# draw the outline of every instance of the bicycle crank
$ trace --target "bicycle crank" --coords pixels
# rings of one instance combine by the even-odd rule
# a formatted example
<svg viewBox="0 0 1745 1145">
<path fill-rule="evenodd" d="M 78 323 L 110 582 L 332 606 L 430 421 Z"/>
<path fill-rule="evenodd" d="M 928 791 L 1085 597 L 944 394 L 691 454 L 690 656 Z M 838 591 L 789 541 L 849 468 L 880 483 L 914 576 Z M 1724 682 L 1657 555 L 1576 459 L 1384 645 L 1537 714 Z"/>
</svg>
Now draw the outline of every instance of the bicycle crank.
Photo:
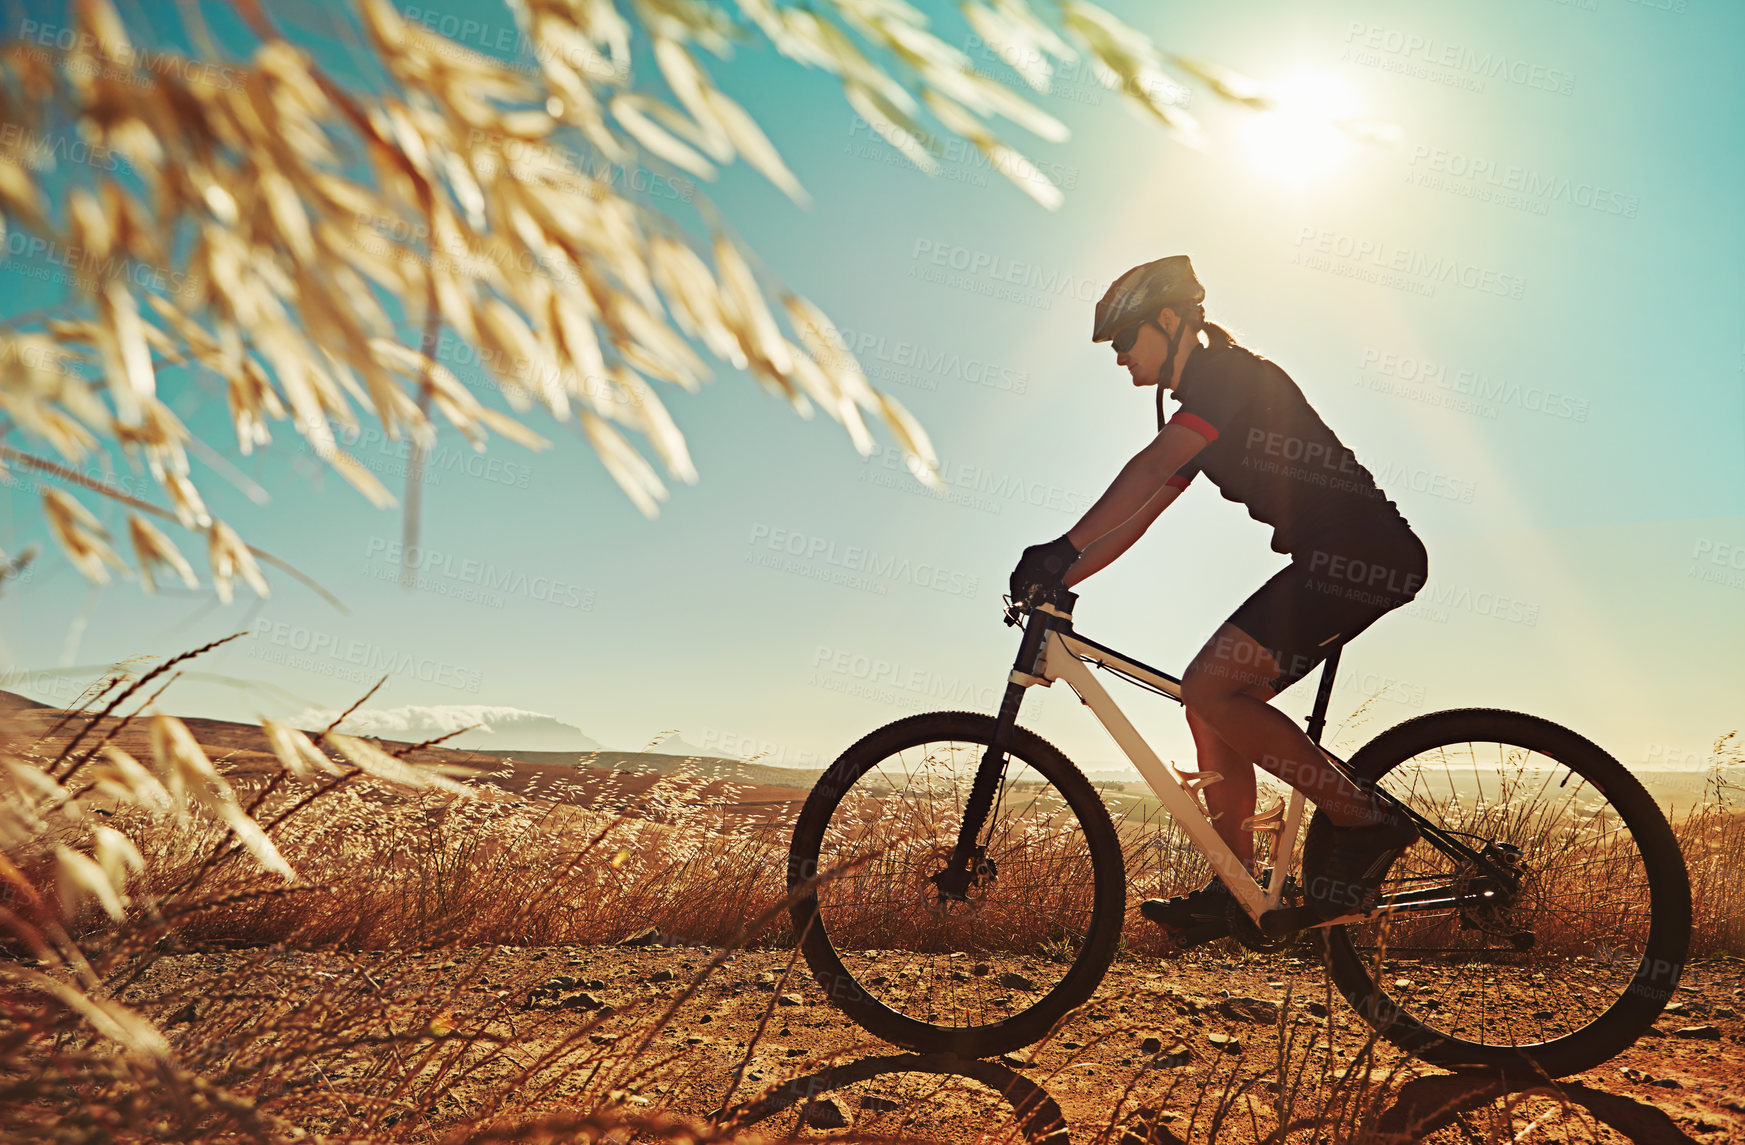
<svg viewBox="0 0 1745 1145">
<path fill-rule="evenodd" d="M 1253 920 L 1239 902 L 1232 898 L 1226 907 L 1226 917 L 1231 933 L 1245 948 L 1258 952 L 1275 952 L 1286 948 L 1296 941 L 1302 926 L 1292 925 L 1275 934 L 1263 927 L 1275 914 L 1282 917 L 1272 920 L 1275 926 L 1285 918 L 1295 918 L 1286 912 L 1300 909 L 1303 898 L 1300 887 L 1293 876 L 1287 876 L 1280 907 L 1262 914 L 1259 925 Z M 1314 921 L 1312 914 L 1307 921 Z M 1260 877 L 1264 884 L 1265 874 Z"/>
</svg>

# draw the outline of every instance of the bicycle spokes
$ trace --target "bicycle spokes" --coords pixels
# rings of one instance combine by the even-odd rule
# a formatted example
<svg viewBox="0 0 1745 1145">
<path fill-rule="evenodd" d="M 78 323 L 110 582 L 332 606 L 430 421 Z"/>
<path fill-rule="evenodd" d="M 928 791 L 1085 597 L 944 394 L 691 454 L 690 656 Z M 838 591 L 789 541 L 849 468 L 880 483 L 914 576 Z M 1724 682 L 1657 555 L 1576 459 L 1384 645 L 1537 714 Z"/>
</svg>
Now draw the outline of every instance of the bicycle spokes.
<svg viewBox="0 0 1745 1145">
<path fill-rule="evenodd" d="M 846 790 L 820 847 L 819 863 L 830 866 L 849 853 L 870 856 L 868 862 L 819 889 L 817 911 L 828 940 L 861 990 L 885 1007 L 912 1019 L 947 1027 L 969 1027 L 1004 1020 L 1032 1006 L 1063 980 L 1088 938 L 1095 912 L 1096 858 L 1075 813 L 1050 778 L 1014 756 L 1008 759 L 990 795 L 979 842 L 961 864 L 956 855 L 961 826 L 984 762 L 983 745 L 951 741 L 918 745 L 877 760 Z M 860 969 L 860 956 L 872 957 L 879 972 Z"/>
<path fill-rule="evenodd" d="M 1393 767 L 1384 781 L 1393 794 L 1463 842 L 1458 852 L 1418 845 L 1402 859 L 1386 889 L 1387 914 L 1347 929 L 1356 954 L 1367 964 L 1377 991 L 1410 1020 L 1459 1042 L 1488 1046 L 1531 1046 L 1566 1038 L 1599 1020 L 1633 989 L 1640 960 L 1649 943 L 1652 918 L 1649 873 L 1638 841 L 1604 791 L 1559 759 L 1507 744 L 1470 743 L 1442 745 Z"/>
</svg>

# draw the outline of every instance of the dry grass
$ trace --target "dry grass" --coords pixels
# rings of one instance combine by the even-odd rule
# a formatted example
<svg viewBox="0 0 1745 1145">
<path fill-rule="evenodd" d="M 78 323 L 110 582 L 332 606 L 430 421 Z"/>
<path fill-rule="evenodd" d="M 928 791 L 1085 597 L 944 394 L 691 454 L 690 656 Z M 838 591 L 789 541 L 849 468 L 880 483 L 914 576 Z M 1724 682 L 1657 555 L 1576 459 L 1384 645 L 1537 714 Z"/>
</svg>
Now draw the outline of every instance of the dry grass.
<svg viewBox="0 0 1745 1145">
<path fill-rule="evenodd" d="M 307 1132 L 342 1139 L 469 1142 L 596 1137 L 608 1130 L 640 1140 L 739 1140 L 741 1129 L 664 1116 L 630 1103 L 653 1079 L 683 1069 L 683 1048 L 658 1041 L 679 1008 L 737 948 L 792 946 L 783 903 L 788 821 L 739 818 L 692 797 L 702 779 L 674 776 L 631 801 L 563 789 L 459 796 L 413 766 L 389 782 L 387 765 L 316 735 L 300 768 L 229 784 L 223 766 L 205 769 L 165 721 L 153 759 L 136 762 L 115 750 L 114 731 L 75 734 L 98 708 L 117 715 L 155 694 L 154 677 L 114 685 L 50 741 L 16 744 L 5 764 L 0 909 L 8 990 L 0 1031 L 0 1128 L 9 1141 L 213 1140 L 293 1141 Z M 1307 1022 L 1286 998 L 1276 1061 L 1162 1086 L 1140 1067 L 1112 1080 L 1105 1143 L 1207 1139 L 1361 1141 L 1397 1140 L 1400 1101 L 1414 1074 L 1378 1060 L 1373 1046 L 1345 1047 L 1344 1072 L 1335 1074 L 1331 1026 Z M 653 926 L 664 940 L 708 947 L 674 998 L 656 996 L 577 1024 L 573 1015 L 512 1006 L 539 985 L 539 955 L 508 971 L 491 962 L 493 948 L 607 944 Z M 1698 923 L 1693 954 L 1739 953 L 1742 944 L 1741 894 L 1727 867 L 1745 828 L 1727 790 L 1678 825 L 1692 866 Z M 1159 891 L 1160 872 L 1176 870 L 1181 887 L 1198 881 L 1173 828 L 1133 819 L 1123 824 L 1135 899 Z M 177 952 L 230 947 L 245 952 L 179 971 L 174 993 L 143 1002 L 134 995 Z M 479 1000 L 470 986 L 488 972 L 497 1000 Z M 252 842 L 238 827 L 238 809 L 264 828 Z M 293 882 L 271 872 L 269 855 L 298 872 Z M 1514 1124 L 1513 1106 L 1493 1112 L 1499 1132 Z M 1135 925 L 1131 955 L 1150 935 Z M 617 1038 L 598 1034 L 609 1017 Z"/>
<path fill-rule="evenodd" d="M 359 788 L 328 791 L 276 834 L 284 854 L 302 878 L 296 893 L 273 893 L 259 873 L 235 865 L 204 875 L 190 856 L 205 853 L 213 841 L 190 830 L 153 832 L 145 849 L 168 887 L 190 885 L 195 878 L 220 903 L 187 924 L 189 936 L 200 940 L 369 949 L 420 949 L 492 943 L 520 946 L 608 944 L 650 926 L 676 941 L 725 945 L 748 919 L 764 912 L 786 895 L 778 880 L 786 844 L 767 829 L 718 832 L 653 820 L 630 812 L 580 808 L 542 800 L 481 800 L 463 803 L 433 798 L 390 802 Z M 664 785 L 682 790 L 685 779 Z"/>
<path fill-rule="evenodd" d="M 1498 773 L 1497 784 L 1480 798 L 1448 794 L 1447 773 L 1426 765 L 1413 786 L 1388 785 L 1416 808 L 1452 830 L 1513 842 L 1527 853 L 1540 856 L 1546 871 L 1537 893 L 1544 903 L 1566 902 L 1593 896 L 1599 886 L 1639 887 L 1640 861 L 1627 837 L 1592 822 L 1582 823 L 1583 803 L 1550 798 L 1524 772 Z M 1704 797 L 1671 822 L 1689 870 L 1693 907 L 1692 958 L 1745 957 L 1745 885 L 1738 876 L 1737 856 L 1745 852 L 1745 790 L 1730 780 L 1742 761 L 1738 732 L 1719 737 L 1713 748 Z M 1135 814 L 1116 816 L 1124 844 L 1131 899 L 1181 894 L 1204 885 L 1212 870 L 1176 823 L 1146 800 Z M 1395 870 L 1396 878 L 1446 882 L 1448 874 L 1443 857 L 1420 845 Z M 1564 951 L 1582 948 L 1593 936 L 1573 933 L 1566 918 L 1537 933 L 1543 949 Z M 1302 836 L 1292 863 L 1301 863 Z M 1396 920 L 1395 934 L 1407 937 Z M 1268 862 L 1263 842 L 1260 861 Z M 1586 807 L 1599 805 L 1589 796 Z"/>
<path fill-rule="evenodd" d="M 67 289 L 53 305 L 0 322 L 0 402 L 29 448 L 0 445 L 0 458 L 128 506 L 131 556 L 149 590 L 157 574 L 196 584 L 195 569 L 157 522 L 169 520 L 206 544 L 214 588 L 228 601 L 238 578 L 267 594 L 257 559 L 302 576 L 212 516 L 188 462 L 189 430 L 159 395 L 160 372 L 184 366 L 220 379 L 240 453 L 269 445 L 273 429 L 301 436 L 313 454 L 379 508 L 397 503 L 369 462 L 346 453 L 347 432 L 373 421 L 391 441 L 409 440 L 407 549 L 416 538 L 418 477 L 443 425 L 480 447 L 492 436 L 537 449 L 549 443 L 531 427 L 536 407 L 577 428 L 630 501 L 651 517 L 669 495 L 666 481 L 696 483 L 699 474 L 659 389 L 697 390 L 719 361 L 808 416 L 821 409 L 864 455 L 882 423 L 919 480 L 938 488 L 937 457 L 923 428 L 896 399 L 873 388 L 834 323 L 806 298 L 776 285 L 699 185 L 740 159 L 801 205 L 810 199 L 751 113 L 717 85 L 709 62 L 743 39 L 840 80 L 847 104 L 902 155 L 931 174 L 946 141 L 959 138 L 1020 190 L 1052 209 L 1064 193 L 996 130 L 1001 121 L 1056 142 L 1067 126 L 929 29 L 930 18 L 911 6 L 828 0 L 810 4 L 638 5 L 532 0 L 485 22 L 521 34 L 511 59 L 474 50 L 380 0 L 337 6 L 328 18 L 348 57 L 336 74 L 324 36 L 285 35 L 272 4 L 230 0 L 217 37 L 196 6 L 176 11 L 83 0 L 58 24 L 26 20 L 0 48 L 0 110 L 11 133 L 0 148 L 0 216 L 31 236 L 31 260 Z M 1206 63 L 1164 54 L 1146 35 L 1085 0 L 1057 6 L 1005 0 L 964 6 L 984 43 L 1004 45 L 1040 92 L 1060 62 L 1094 61 L 1097 80 L 1176 136 L 1199 134 L 1167 66 L 1241 108 L 1268 105 L 1258 84 Z M 63 552 L 94 583 L 130 566 L 97 518 L 65 489 L 46 489 L 42 513 Z M 438 356 L 448 329 L 488 371 L 501 400 L 482 401 Z M 101 479 L 107 454 L 125 454 L 153 476 L 155 499 L 124 494 Z M 75 138 L 107 161 L 54 164 L 55 147 Z M 1341 118 L 1334 127 L 1373 141 L 1378 124 Z M 196 47 L 196 54 L 154 50 L 152 38 Z M 686 238 L 701 221 L 708 241 Z"/>
</svg>

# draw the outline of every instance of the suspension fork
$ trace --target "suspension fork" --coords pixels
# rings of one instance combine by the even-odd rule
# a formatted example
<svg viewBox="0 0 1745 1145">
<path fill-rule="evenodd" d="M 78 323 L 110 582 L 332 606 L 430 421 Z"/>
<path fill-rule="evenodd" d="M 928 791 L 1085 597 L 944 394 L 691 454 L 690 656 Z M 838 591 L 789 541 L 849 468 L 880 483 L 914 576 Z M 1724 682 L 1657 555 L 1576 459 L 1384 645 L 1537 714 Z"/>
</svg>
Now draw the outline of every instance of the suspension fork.
<svg viewBox="0 0 1745 1145">
<path fill-rule="evenodd" d="M 973 878 L 972 869 L 980 851 L 978 841 L 1004 777 L 1007 757 L 1019 708 L 1029 685 L 1019 679 L 1035 679 L 1045 640 L 1053 622 L 1051 614 L 1032 609 L 1012 671 L 998 711 L 991 743 L 978 768 L 950 860 L 946 868 L 933 877 L 942 897 L 961 899 L 966 897 Z"/>
</svg>

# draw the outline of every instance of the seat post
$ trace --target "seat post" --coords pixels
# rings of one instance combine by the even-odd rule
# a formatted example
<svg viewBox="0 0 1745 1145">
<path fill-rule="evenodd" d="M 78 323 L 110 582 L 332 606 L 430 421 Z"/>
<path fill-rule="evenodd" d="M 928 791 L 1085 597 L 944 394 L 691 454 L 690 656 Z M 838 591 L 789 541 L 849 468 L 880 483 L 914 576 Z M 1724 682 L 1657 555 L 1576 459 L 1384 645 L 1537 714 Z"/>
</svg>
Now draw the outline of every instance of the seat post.
<svg viewBox="0 0 1745 1145">
<path fill-rule="evenodd" d="M 1324 727 L 1336 670 L 1341 652 L 1338 646 L 1325 658 L 1312 711 L 1307 721 L 1307 733 L 1311 741 L 1319 745 Z"/>
</svg>

